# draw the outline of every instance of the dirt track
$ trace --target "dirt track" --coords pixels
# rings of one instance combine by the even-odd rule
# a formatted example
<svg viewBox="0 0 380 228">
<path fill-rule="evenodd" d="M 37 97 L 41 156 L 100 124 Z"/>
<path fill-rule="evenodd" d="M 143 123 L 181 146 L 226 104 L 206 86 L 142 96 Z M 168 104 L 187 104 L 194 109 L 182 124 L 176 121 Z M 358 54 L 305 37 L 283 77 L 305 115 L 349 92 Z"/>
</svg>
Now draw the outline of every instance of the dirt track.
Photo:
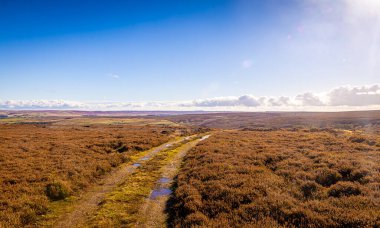
<svg viewBox="0 0 380 228">
<path fill-rule="evenodd" d="M 141 208 L 140 213 L 143 218 L 141 219 L 142 223 L 137 225 L 137 227 L 144 227 L 148 228 L 153 227 L 166 227 L 166 222 L 167 216 L 165 212 L 165 208 L 170 195 L 170 187 L 173 183 L 173 179 L 177 173 L 178 169 L 180 166 L 183 158 L 188 151 L 197 144 L 201 141 L 207 138 L 209 136 L 205 136 L 200 139 L 195 140 L 188 143 L 180 147 L 178 152 L 171 162 L 162 168 L 162 174 L 160 180 L 157 181 L 156 187 L 152 191 L 149 198 L 147 198 L 144 204 Z"/>
<path fill-rule="evenodd" d="M 112 190 L 125 180 L 126 177 L 134 172 L 137 168 L 137 166 L 129 163 L 121 166 L 121 167 L 108 175 L 103 182 L 103 184 L 95 187 L 85 194 L 82 199 L 77 202 L 73 210 L 69 213 L 63 214 L 57 221 L 54 226 L 55 227 L 63 228 L 64 227 L 79 227 L 84 226 L 87 219 L 90 215 L 94 213 L 104 198 L 106 194 L 112 192 Z M 177 140 L 166 143 L 149 151 L 143 156 L 136 161 L 141 165 L 142 165 L 161 151 L 168 147 L 174 144 L 179 143 L 185 140 L 185 137 Z"/>
</svg>

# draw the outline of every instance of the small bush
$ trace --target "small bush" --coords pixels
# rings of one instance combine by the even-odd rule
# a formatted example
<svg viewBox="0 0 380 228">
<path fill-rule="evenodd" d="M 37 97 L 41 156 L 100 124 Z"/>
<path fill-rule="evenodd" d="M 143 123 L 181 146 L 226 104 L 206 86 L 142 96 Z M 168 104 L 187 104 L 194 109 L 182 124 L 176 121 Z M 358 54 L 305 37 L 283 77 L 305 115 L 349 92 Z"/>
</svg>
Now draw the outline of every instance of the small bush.
<svg viewBox="0 0 380 228">
<path fill-rule="evenodd" d="M 328 195 L 332 197 L 353 196 L 362 194 L 361 193 L 361 190 L 359 186 L 351 182 L 340 182 L 331 187 L 328 192 Z"/>
<path fill-rule="evenodd" d="M 368 140 L 366 141 L 367 145 L 372 146 L 376 145 L 376 141 L 372 140 Z"/>
<path fill-rule="evenodd" d="M 342 175 L 342 179 L 345 180 L 349 180 L 353 171 L 356 168 L 351 165 L 343 164 L 345 165 L 341 165 L 338 169 L 338 172 Z"/>
<path fill-rule="evenodd" d="M 64 199 L 70 195 L 70 190 L 68 186 L 63 182 L 59 181 L 56 181 L 52 183 L 49 183 L 46 187 L 45 191 L 46 195 L 49 199 L 54 201 L 56 200 L 60 200 Z"/>
<path fill-rule="evenodd" d="M 106 164 L 100 165 L 101 164 L 97 165 L 96 169 L 95 176 L 100 176 L 104 175 L 111 170 L 111 165 L 108 163 L 104 163 Z"/>
<path fill-rule="evenodd" d="M 188 227 L 199 226 L 203 226 L 207 223 L 208 219 L 203 213 L 197 211 L 197 212 L 191 214 L 186 217 L 186 221 L 185 225 Z"/>
<path fill-rule="evenodd" d="M 321 170 L 320 170 L 316 178 L 316 182 L 326 187 L 330 186 L 336 183 L 343 178 L 342 177 L 337 171 L 329 169 L 323 169 Z"/>
<path fill-rule="evenodd" d="M 36 222 L 37 220 L 37 216 L 35 212 L 31 209 L 26 209 L 20 216 L 21 224 L 24 225 L 30 225 Z"/>
<path fill-rule="evenodd" d="M 357 143 L 362 143 L 366 141 L 367 140 L 363 137 L 351 137 L 348 139 L 352 142 Z"/>
<path fill-rule="evenodd" d="M 317 191 L 318 187 L 318 186 L 315 182 L 309 181 L 301 185 L 301 190 L 303 194 L 303 195 L 305 198 L 309 198 Z"/>
<path fill-rule="evenodd" d="M 363 182 L 363 180 L 369 173 L 369 171 L 365 169 L 360 169 L 353 171 L 351 177 L 351 181 L 354 181 Z"/>
</svg>

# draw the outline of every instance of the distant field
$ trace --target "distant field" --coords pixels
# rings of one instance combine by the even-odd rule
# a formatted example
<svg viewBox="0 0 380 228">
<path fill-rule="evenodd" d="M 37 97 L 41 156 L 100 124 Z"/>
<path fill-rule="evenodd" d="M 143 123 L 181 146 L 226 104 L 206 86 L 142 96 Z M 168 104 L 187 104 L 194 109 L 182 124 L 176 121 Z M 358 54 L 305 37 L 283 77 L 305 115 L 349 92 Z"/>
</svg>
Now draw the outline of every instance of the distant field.
<svg viewBox="0 0 380 228">
<path fill-rule="evenodd" d="M 356 112 L 333 112 L 329 113 L 323 112 L 268 112 L 254 113 L 250 112 L 242 113 L 215 113 L 199 114 L 177 115 L 162 117 L 163 118 L 181 124 L 187 124 L 205 127 L 222 129 L 265 128 L 326 128 L 353 129 L 363 127 L 373 127 L 380 126 L 380 111 L 360 111 Z"/>
<path fill-rule="evenodd" d="M 322 131 L 318 130 L 275 130 L 273 131 L 225 131 L 216 133 L 189 152 L 179 173 L 177 187 L 172 202 L 171 215 L 171 225 L 178 227 L 202 226 L 209 227 L 221 225 L 228 227 L 253 226 L 260 227 L 292 226 L 315 227 L 351 227 L 380 226 L 380 136 L 376 134 L 335 130 Z"/>
<path fill-rule="evenodd" d="M 241 129 L 248 128 L 252 129 L 273 128 L 335 128 L 351 130 L 356 128 L 371 127 L 375 129 L 379 129 L 380 123 L 380 111 L 363 111 L 341 112 L 200 112 L 140 111 L 121 111 L 111 112 L 89 111 L 0 111 L 0 123 L 34 122 L 38 122 L 77 123 L 84 124 L 88 123 L 115 124 L 121 123 L 126 124 L 134 122 L 139 122 L 143 124 L 158 124 L 161 119 L 163 124 L 173 124 L 198 126 L 202 127 L 222 129 Z"/>
<path fill-rule="evenodd" d="M 76 120 L 62 120 L 56 123 L 49 123 L 49 119 L 44 122 L 23 124 L 19 123 L 31 121 L 27 119 L 12 119 L 11 124 L 0 124 L 0 214 L 0 227 L 7 226 L 11 227 L 34 224 L 41 216 L 51 213 L 54 206 L 61 199 L 79 196 L 88 187 L 99 182 L 104 175 L 127 160 L 135 154 L 161 144 L 174 137 L 175 130 L 186 134 L 186 129 L 173 127 L 166 121 L 155 122 L 151 120 L 143 122 L 139 120 L 137 125 L 132 125 L 137 121 L 123 119 L 116 122 L 112 119 Z M 147 126 L 148 122 L 152 126 Z"/>
<path fill-rule="evenodd" d="M 0 124 L 26 124 L 30 123 L 41 124 L 46 124 L 50 123 L 56 125 L 76 125 L 80 126 L 87 125 L 131 125 L 138 126 L 136 125 L 144 126 L 148 125 L 155 126 L 179 126 L 179 124 L 163 119 L 144 118 L 132 117 L 70 117 L 63 117 L 59 116 L 53 117 L 46 117 L 36 116 L 20 117 L 14 116 L 12 117 L 0 118 Z"/>
</svg>

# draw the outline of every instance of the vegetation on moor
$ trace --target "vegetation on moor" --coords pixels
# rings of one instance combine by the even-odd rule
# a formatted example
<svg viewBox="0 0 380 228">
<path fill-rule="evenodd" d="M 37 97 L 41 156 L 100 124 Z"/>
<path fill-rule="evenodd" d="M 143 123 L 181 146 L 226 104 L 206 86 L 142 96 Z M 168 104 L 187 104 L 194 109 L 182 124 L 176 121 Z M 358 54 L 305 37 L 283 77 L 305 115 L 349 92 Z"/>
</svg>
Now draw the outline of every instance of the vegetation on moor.
<svg viewBox="0 0 380 228">
<path fill-rule="evenodd" d="M 104 175 L 140 151 L 146 150 L 163 143 L 169 140 L 175 128 L 162 126 L 108 125 L 104 124 L 90 125 L 73 125 L 39 124 L 0 124 L 0 193 L 0 226 L 11 227 L 34 224 L 38 218 L 49 213 L 52 204 L 68 197 L 79 195 L 90 186 L 99 182 Z"/>
<path fill-rule="evenodd" d="M 219 113 L 191 114 L 187 115 L 176 115 L 161 117 L 182 124 L 188 124 L 211 128 L 228 129 L 238 129 L 251 128 L 251 129 L 264 128 L 328 128 L 351 129 L 380 125 L 380 111 L 357 111 L 353 112 L 274 112 L 251 112 L 237 113 L 235 112 Z"/>
<path fill-rule="evenodd" d="M 163 176 L 163 167 L 173 164 L 173 159 L 183 146 L 189 149 L 175 179 L 166 212 L 164 212 L 165 201 L 153 215 L 162 218 L 168 217 L 168 226 L 179 227 L 201 226 L 206 227 L 275 227 L 287 226 L 308 227 L 380 227 L 380 144 L 379 111 L 367 112 L 337 113 L 216 113 L 206 114 L 153 117 L 137 117 L 73 116 L 69 112 L 60 117 L 55 113 L 44 116 L 25 117 L 15 113 L 0 120 L 0 227 L 47 226 L 66 223 L 69 217 L 74 225 L 80 211 L 90 212 L 80 219 L 89 226 L 136 225 L 149 220 L 141 208 L 157 183 L 157 179 Z M 188 142 L 193 134 L 199 137 L 206 131 L 212 136 L 195 142 Z M 170 143 L 181 139 L 185 140 L 172 148 Z M 213 131 L 198 126 L 213 127 Z M 94 192 L 100 198 L 93 201 Z M 188 127 L 193 124 L 199 127 Z"/>
<path fill-rule="evenodd" d="M 271 227 L 275 226 L 332 227 L 347 227 L 380 226 L 380 138 L 378 134 L 335 130 L 284 130 L 258 131 L 238 130 L 218 132 L 191 150 L 186 156 L 178 176 L 177 187 L 170 206 L 171 218 L 170 224 L 175 227 L 192 226 L 214 226 L 237 227 L 244 226 Z"/>
</svg>

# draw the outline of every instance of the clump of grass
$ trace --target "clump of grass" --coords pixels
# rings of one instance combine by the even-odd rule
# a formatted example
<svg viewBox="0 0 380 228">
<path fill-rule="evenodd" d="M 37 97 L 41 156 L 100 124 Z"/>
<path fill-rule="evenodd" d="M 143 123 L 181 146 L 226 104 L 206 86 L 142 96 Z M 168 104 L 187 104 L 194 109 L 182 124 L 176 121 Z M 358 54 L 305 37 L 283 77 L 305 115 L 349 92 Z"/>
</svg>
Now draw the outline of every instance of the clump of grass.
<svg viewBox="0 0 380 228">
<path fill-rule="evenodd" d="M 310 198 L 317 192 L 318 188 L 318 184 L 314 183 L 316 182 L 310 181 L 308 181 L 304 183 L 300 186 L 300 188 L 302 192 L 304 197 L 306 198 Z"/>
<path fill-rule="evenodd" d="M 65 182 L 61 181 L 53 181 L 53 182 L 46 185 L 45 192 L 46 196 L 51 200 L 55 201 L 58 200 L 62 200 L 69 196 L 71 192 L 71 190 L 69 186 Z"/>
<path fill-rule="evenodd" d="M 36 223 L 38 218 L 36 212 L 33 210 L 29 208 L 25 208 L 22 212 L 20 216 L 21 224 L 25 225 L 32 224 Z"/>
<path fill-rule="evenodd" d="M 351 182 L 339 182 L 331 187 L 328 191 L 328 195 L 334 197 L 353 196 L 361 195 L 362 191 L 359 185 Z"/>
<path fill-rule="evenodd" d="M 340 180 L 342 179 L 342 177 L 340 173 L 335 170 L 325 168 L 318 171 L 318 174 L 316 178 L 316 182 L 326 187 L 330 186 L 336 183 Z"/>
<path fill-rule="evenodd" d="M 363 137 L 351 137 L 348 139 L 352 142 L 357 143 L 362 143 L 366 141 L 367 140 Z"/>
</svg>

